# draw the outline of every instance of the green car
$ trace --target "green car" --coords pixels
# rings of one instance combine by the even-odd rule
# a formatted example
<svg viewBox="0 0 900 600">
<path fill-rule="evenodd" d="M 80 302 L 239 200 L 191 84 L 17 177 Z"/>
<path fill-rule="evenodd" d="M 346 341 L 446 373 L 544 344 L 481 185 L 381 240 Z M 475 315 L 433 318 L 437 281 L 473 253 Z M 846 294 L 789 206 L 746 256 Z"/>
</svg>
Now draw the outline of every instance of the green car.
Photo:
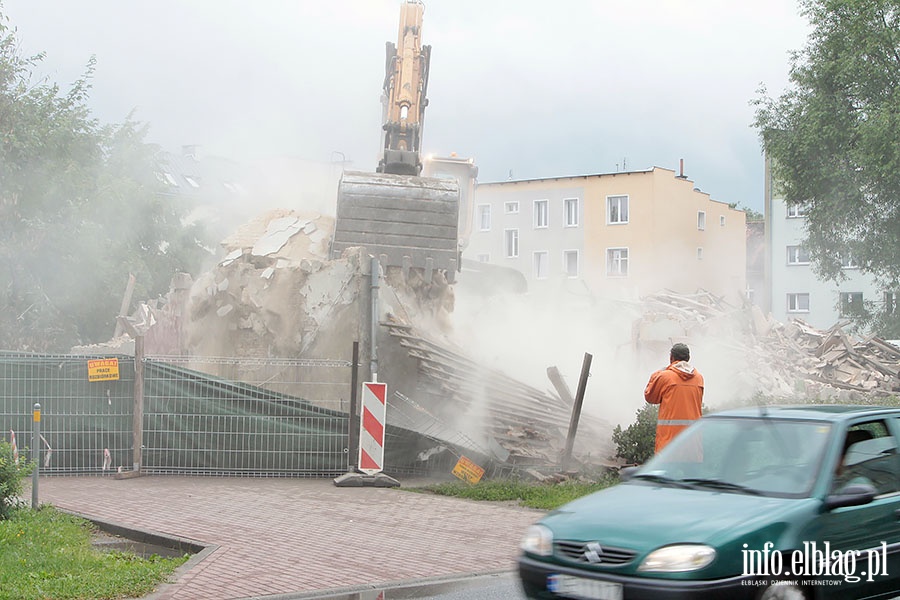
<svg viewBox="0 0 900 600">
<path fill-rule="evenodd" d="M 730 410 L 708 415 L 696 422 L 647 463 L 623 475 L 623 482 L 565 505 L 529 528 L 522 543 L 518 570 L 524 593 L 531 598 L 576 598 L 602 600 L 693 598 L 755 599 L 886 598 L 900 595 L 900 409 L 865 406 L 826 406 L 806 405 Z"/>
</svg>

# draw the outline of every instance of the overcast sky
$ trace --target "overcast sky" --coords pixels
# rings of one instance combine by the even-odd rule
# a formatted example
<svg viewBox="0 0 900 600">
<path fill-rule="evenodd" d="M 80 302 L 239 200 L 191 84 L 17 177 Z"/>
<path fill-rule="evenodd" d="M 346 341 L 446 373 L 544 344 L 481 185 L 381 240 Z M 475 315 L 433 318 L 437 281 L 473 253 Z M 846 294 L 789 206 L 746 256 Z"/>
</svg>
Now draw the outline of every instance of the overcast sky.
<svg viewBox="0 0 900 600">
<path fill-rule="evenodd" d="M 787 83 L 790 51 L 804 47 L 809 25 L 799 14 L 796 0 L 725 1 L 719 0 L 570 0 L 563 2 L 524 0 L 431 0 L 426 3 L 422 40 L 433 47 L 424 136 L 425 154 L 472 156 L 480 168 L 479 181 L 548 177 L 664 167 L 678 171 L 679 159 L 685 160 L 685 174 L 714 199 L 762 210 L 763 162 L 750 104 L 761 84 L 777 96 Z M 65 88 L 82 74 L 91 55 L 97 59 L 90 105 L 101 122 L 122 122 L 133 109 L 135 120 L 150 123 L 150 140 L 174 152 L 187 143 L 199 145 L 202 152 L 244 160 L 280 155 L 325 162 L 346 158 L 354 169 L 374 170 L 379 149 L 385 41 L 396 41 L 401 0 L 0 0 L 26 54 L 46 52 L 41 72 Z"/>
</svg>

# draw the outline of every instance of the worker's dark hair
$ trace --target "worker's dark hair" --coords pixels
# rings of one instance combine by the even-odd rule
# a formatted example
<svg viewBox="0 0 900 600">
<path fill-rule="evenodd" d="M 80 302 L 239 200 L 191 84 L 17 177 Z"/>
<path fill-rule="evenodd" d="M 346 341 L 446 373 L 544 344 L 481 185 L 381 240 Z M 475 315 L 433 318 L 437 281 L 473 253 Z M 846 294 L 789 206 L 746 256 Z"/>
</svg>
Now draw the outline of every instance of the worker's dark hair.
<svg viewBox="0 0 900 600">
<path fill-rule="evenodd" d="M 689 347 L 685 344 L 681 343 L 677 343 L 672 346 L 670 353 L 670 357 L 672 361 L 690 361 L 690 352 Z"/>
</svg>

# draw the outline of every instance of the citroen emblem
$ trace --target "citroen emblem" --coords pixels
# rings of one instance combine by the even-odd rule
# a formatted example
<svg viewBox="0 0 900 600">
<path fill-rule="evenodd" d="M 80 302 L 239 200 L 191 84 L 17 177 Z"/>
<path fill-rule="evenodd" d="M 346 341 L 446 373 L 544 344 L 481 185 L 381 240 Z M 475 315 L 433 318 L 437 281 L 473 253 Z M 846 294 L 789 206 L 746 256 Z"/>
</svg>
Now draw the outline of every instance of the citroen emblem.
<svg viewBox="0 0 900 600">
<path fill-rule="evenodd" d="M 598 542 L 590 542 L 585 545 L 584 557 L 586 561 L 592 564 L 596 564 L 602 561 L 603 550 Z"/>
</svg>

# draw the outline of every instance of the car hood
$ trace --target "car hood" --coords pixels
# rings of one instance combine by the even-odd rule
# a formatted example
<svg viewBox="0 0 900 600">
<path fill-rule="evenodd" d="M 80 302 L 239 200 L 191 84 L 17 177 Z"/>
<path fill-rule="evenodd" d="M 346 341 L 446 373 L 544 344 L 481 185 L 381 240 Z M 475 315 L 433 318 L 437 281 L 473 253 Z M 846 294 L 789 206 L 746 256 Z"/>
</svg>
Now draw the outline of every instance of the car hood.
<svg viewBox="0 0 900 600">
<path fill-rule="evenodd" d="M 682 543 L 704 543 L 716 546 L 741 536 L 771 528 L 790 520 L 789 514 L 809 504 L 810 500 L 785 499 L 709 490 L 683 489 L 667 486 L 638 483 L 624 483 L 595 493 L 568 504 L 546 516 L 541 522 L 552 530 L 556 540 L 599 541 L 603 544 L 631 549 L 641 553 L 669 544 Z"/>
</svg>

